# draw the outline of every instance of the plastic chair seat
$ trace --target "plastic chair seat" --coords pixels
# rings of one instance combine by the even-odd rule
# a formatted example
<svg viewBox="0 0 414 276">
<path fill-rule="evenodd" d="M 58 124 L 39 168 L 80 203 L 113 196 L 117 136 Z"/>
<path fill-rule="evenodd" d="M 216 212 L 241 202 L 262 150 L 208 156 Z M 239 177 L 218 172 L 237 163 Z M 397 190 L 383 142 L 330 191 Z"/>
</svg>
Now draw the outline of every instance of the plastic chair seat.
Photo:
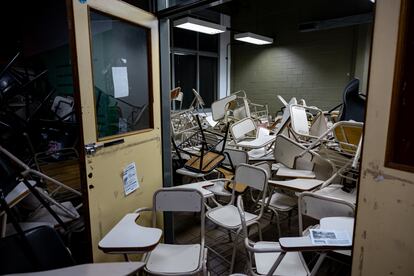
<svg viewBox="0 0 414 276">
<path fill-rule="evenodd" d="M 201 245 L 199 244 L 178 245 L 174 244 L 159 244 L 154 250 L 149 253 L 150 254 L 145 268 L 148 272 L 153 273 L 190 273 L 196 271 L 200 266 L 200 252 L 205 252 L 200 250 Z"/>
<path fill-rule="evenodd" d="M 273 275 L 286 276 L 296 275 L 295 276 L 309 275 L 309 272 L 299 252 L 288 252 L 284 257 L 279 265 L 275 271 Z M 254 253 L 255 261 L 256 265 L 256 269 L 259 274 L 266 275 L 281 253 Z M 272 248 L 280 248 L 279 242 L 257 242 L 254 246 L 255 249 Z"/>
<path fill-rule="evenodd" d="M 241 222 L 237 207 L 233 205 L 227 205 L 225 206 L 216 208 L 211 210 L 206 213 L 207 218 L 208 218 L 215 223 L 222 226 L 226 228 L 235 228 L 233 229 L 240 227 L 241 223 Z M 257 215 L 246 212 L 245 211 L 246 218 L 246 222 L 248 223 L 258 217 Z"/>
<path fill-rule="evenodd" d="M 269 207 L 272 208 L 276 209 L 278 211 L 286 212 L 292 210 L 297 204 L 297 200 L 287 195 L 280 193 L 274 193 L 271 198 L 269 203 Z M 270 197 L 266 197 L 265 201 L 265 205 L 266 204 L 269 198 Z M 262 199 L 258 201 L 262 204 Z"/>
</svg>

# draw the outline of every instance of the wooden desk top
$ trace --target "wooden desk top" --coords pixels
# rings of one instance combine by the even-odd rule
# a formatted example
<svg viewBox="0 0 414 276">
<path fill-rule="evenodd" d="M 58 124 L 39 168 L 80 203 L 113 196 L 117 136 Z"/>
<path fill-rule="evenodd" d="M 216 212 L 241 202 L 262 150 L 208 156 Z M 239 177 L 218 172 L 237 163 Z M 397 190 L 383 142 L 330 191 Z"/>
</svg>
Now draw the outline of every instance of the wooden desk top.
<svg viewBox="0 0 414 276">
<path fill-rule="evenodd" d="M 140 215 L 136 213 L 131 213 L 124 216 L 105 236 L 98 244 L 99 249 L 106 253 L 138 253 L 147 252 L 153 250 L 160 241 L 162 234 L 162 230 L 157 228 L 145 227 L 138 225 L 136 221 Z"/>
</svg>

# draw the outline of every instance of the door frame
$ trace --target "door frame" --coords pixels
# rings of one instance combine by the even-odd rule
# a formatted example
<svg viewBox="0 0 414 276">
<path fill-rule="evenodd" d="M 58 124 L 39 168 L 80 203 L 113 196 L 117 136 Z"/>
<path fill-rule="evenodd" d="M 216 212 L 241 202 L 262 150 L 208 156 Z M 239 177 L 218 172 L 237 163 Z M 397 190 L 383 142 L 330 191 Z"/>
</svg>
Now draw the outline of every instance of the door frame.
<svg viewBox="0 0 414 276">
<path fill-rule="evenodd" d="M 84 217 L 85 221 L 85 229 L 87 236 L 88 247 L 86 257 L 89 262 L 93 262 L 93 256 L 92 239 L 90 223 L 91 219 L 90 215 L 89 202 L 88 185 L 85 159 L 86 161 L 85 145 L 83 129 L 80 88 L 79 75 L 77 58 L 78 54 L 76 47 L 75 20 L 73 6 L 73 0 L 65 0 L 66 4 L 69 36 L 69 43 L 71 55 L 75 109 L 79 124 L 79 148 L 80 165 L 81 190 L 83 194 Z M 172 176 L 170 136 L 170 117 L 169 78 L 165 79 L 166 76 L 169 76 L 169 68 L 168 69 L 168 74 L 164 72 L 166 66 L 161 66 L 165 62 L 163 56 L 163 49 L 169 46 L 169 42 L 165 44 L 168 40 L 163 39 L 164 44 L 162 44 L 161 39 L 165 34 L 164 28 L 159 24 L 159 47 L 160 101 L 160 108 L 162 156 L 162 172 L 163 186 L 168 187 L 172 186 Z M 168 214 L 164 216 L 164 238 L 166 242 L 173 242 L 173 236 L 172 217 Z M 164 20 L 164 24 L 169 24 L 168 20 Z M 132 5 L 131 8 L 141 9 Z M 166 65 L 169 66 L 169 59 Z M 126 4 L 127 2 L 119 1 Z"/>
</svg>

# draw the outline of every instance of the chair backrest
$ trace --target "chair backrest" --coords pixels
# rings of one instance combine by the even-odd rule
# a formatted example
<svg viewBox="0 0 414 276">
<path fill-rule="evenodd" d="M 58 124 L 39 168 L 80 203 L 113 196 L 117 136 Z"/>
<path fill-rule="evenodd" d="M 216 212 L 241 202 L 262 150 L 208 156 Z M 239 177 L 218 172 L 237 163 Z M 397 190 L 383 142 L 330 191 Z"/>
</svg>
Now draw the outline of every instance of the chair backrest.
<svg viewBox="0 0 414 276">
<path fill-rule="evenodd" d="M 235 173 L 235 177 L 234 179 L 236 183 L 238 183 L 246 185 L 254 189 L 261 191 L 266 191 L 267 187 L 268 178 L 268 174 L 265 169 L 256 166 L 245 164 L 240 164 L 237 168 Z"/>
<path fill-rule="evenodd" d="M 256 125 L 253 119 L 249 118 L 245 118 L 245 119 L 239 121 L 231 125 L 230 130 L 233 138 L 236 142 L 244 138 L 247 134 L 252 132 L 256 130 Z"/>
<path fill-rule="evenodd" d="M 212 117 L 214 121 L 218 121 L 224 118 L 226 114 L 228 106 L 229 103 L 235 100 L 236 100 L 237 96 L 233 94 L 229 96 L 213 102 L 211 106 Z"/>
<path fill-rule="evenodd" d="M 195 97 L 196 101 L 197 104 L 201 107 L 202 107 L 206 104 L 205 103 L 203 99 L 199 93 L 194 89 L 192 89 L 192 91 Z M 197 106 L 194 107 L 197 108 Z"/>
<path fill-rule="evenodd" d="M 323 112 L 320 112 L 313 121 L 311 126 L 309 130 L 309 134 L 313 136 L 319 137 L 328 130 L 328 127 L 325 115 L 324 116 Z"/>
<path fill-rule="evenodd" d="M 316 194 L 311 192 L 305 192 L 300 194 L 298 198 L 299 226 L 299 235 L 302 235 L 303 230 L 303 215 L 319 220 L 324 217 L 336 217 L 340 216 L 344 217 L 353 217 L 355 213 L 355 207 L 353 204 L 346 201 Z"/>
<path fill-rule="evenodd" d="M 355 153 L 362 135 L 363 129 L 363 123 L 348 122 L 344 121 L 336 125 L 333 132 L 334 134 L 335 140 L 339 143 L 339 147 L 344 151 L 350 153 Z"/>
<path fill-rule="evenodd" d="M 20 234 L 16 234 L 0 239 L 0 252 L 2 252 L 0 260 L 0 274 L 22 273 L 49 270 L 71 266 L 75 264 L 74 261 L 59 235 L 54 229 L 48 226 L 40 226 L 24 232 L 27 242 L 25 242 Z"/>
<path fill-rule="evenodd" d="M 244 163 L 247 164 L 249 159 L 248 153 L 246 151 L 235 149 L 226 149 L 224 152 L 225 156 L 225 160 L 221 163 L 224 165 L 229 166 L 233 166 L 233 168 L 235 168 L 240 164 Z"/>
<path fill-rule="evenodd" d="M 291 126 L 293 131 L 298 134 L 303 135 L 309 135 L 309 125 L 308 121 L 305 107 L 298 105 L 291 105 L 289 106 L 290 110 Z"/>
<path fill-rule="evenodd" d="M 365 101 L 359 94 L 359 79 L 354 78 L 347 84 L 344 90 L 343 95 L 343 104 L 339 120 L 342 121 L 352 120 L 360 122 L 363 122 L 365 117 Z"/>
<path fill-rule="evenodd" d="M 155 211 L 188 212 L 201 212 L 204 210 L 203 205 L 203 198 L 202 194 L 198 191 L 193 189 L 182 189 L 176 188 L 172 189 L 168 188 L 164 188 L 159 190 L 154 193 L 153 202 Z"/>
<path fill-rule="evenodd" d="M 278 135 L 276 138 L 273 154 L 274 154 L 275 161 L 281 163 L 286 166 L 290 168 L 295 168 L 296 157 L 303 152 L 306 148 L 302 145 L 290 139 L 283 135 Z M 312 154 L 308 152 L 301 158 L 302 162 L 304 160 L 312 161 Z"/>
</svg>

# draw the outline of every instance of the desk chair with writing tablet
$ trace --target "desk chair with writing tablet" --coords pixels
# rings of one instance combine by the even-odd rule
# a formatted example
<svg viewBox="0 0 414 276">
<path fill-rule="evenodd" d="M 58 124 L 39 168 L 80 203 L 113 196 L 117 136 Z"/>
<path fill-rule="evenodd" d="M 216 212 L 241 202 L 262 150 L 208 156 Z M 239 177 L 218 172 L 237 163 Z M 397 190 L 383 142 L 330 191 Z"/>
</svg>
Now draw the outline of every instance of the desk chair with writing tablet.
<svg viewBox="0 0 414 276">
<path fill-rule="evenodd" d="M 238 197 L 237 206 L 245 239 L 244 243 L 248 253 L 249 271 L 249 275 L 284 275 L 307 276 L 315 276 L 328 252 L 337 249 L 347 249 L 352 248 L 349 246 L 320 246 L 312 244 L 310 237 L 298 237 L 280 238 L 278 242 L 266 241 L 252 242 L 248 237 L 246 222 L 246 214 L 244 210 L 242 198 Z M 349 231 L 353 224 L 348 222 L 347 220 L 343 222 L 342 218 L 335 218 L 335 221 L 331 220 L 324 221 L 324 219 L 321 220 L 321 228 L 329 230 L 345 230 L 349 232 L 352 241 L 352 230 Z M 302 251 L 311 251 L 321 253 L 311 272 L 302 255 Z M 335 228 L 332 228 L 334 224 L 340 225 Z"/>
<path fill-rule="evenodd" d="M 206 216 L 210 221 L 224 229 L 235 232 L 235 238 L 233 242 L 233 248 L 232 259 L 230 265 L 230 273 L 233 273 L 236 255 L 238 238 L 242 230 L 240 218 L 237 213 L 238 213 L 237 208 L 234 204 L 236 200 L 236 194 L 234 188 L 230 202 L 226 205 L 214 208 L 207 211 Z M 237 167 L 234 179 L 234 183 L 241 183 L 248 186 L 249 188 L 260 191 L 262 200 L 266 197 L 268 176 L 266 171 L 262 168 L 246 164 L 241 164 Z M 248 227 L 255 225 L 258 227 L 259 235 L 261 239 L 261 230 L 259 222 L 264 212 L 264 206 L 262 205 L 259 210 L 259 214 L 250 213 L 246 213 L 246 219 Z"/>
</svg>

